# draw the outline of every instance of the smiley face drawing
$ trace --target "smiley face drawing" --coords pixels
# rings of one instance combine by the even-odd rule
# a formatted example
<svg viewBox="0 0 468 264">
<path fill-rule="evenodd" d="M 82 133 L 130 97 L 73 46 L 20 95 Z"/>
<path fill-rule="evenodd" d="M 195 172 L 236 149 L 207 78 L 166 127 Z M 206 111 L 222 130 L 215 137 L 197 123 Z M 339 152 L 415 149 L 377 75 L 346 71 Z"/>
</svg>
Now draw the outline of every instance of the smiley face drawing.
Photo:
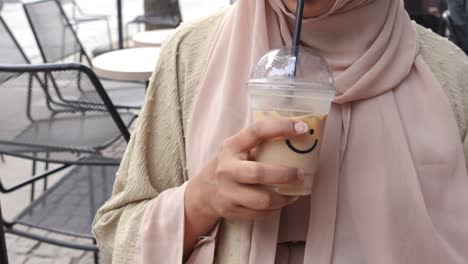
<svg viewBox="0 0 468 264">
<path fill-rule="evenodd" d="M 266 145 L 271 145 L 274 141 L 276 146 L 275 151 L 279 151 L 279 148 L 282 148 L 281 152 L 290 152 L 295 155 L 304 155 L 308 154 L 310 155 L 314 154 L 319 151 L 320 147 L 320 141 L 323 131 L 326 118 L 326 115 L 316 115 L 311 114 L 307 115 L 299 116 L 289 118 L 296 120 L 299 120 L 307 124 L 309 128 L 309 132 L 305 134 L 298 137 L 290 138 L 279 138 L 270 142 Z M 275 118 L 281 116 L 276 112 L 272 111 L 270 112 L 259 112 L 255 113 L 255 120 L 259 120 L 267 118 Z M 283 145 L 284 147 L 277 146 L 279 144 Z"/>
<path fill-rule="evenodd" d="M 299 168 L 303 170 L 306 176 L 304 182 L 301 186 L 293 185 L 271 185 L 278 193 L 286 195 L 306 195 L 311 194 L 314 176 L 319 170 L 319 154 L 321 146 L 321 140 L 327 115 L 318 115 L 311 114 L 293 117 L 287 116 L 287 117 L 295 120 L 299 120 L 307 124 L 310 132 L 300 136 L 291 138 L 286 138 L 280 137 L 267 140 L 257 145 L 255 158 L 257 162 L 274 165 L 281 165 Z M 273 111 L 267 112 L 263 111 L 254 113 L 254 121 L 270 118 L 276 118 L 281 116 L 278 113 Z"/>
<path fill-rule="evenodd" d="M 309 129 L 309 133 L 302 136 L 296 139 L 286 139 L 285 143 L 289 149 L 298 154 L 307 154 L 313 152 L 317 147 L 319 143 L 319 139 L 322 133 L 325 116 L 308 115 L 300 117 L 293 119 L 300 120 L 308 125 Z"/>
<path fill-rule="evenodd" d="M 290 139 L 286 139 L 285 142 L 288 147 L 293 151 L 299 154 L 306 154 L 311 152 L 316 148 L 318 143 L 318 139 L 315 139 L 314 143 L 313 144 L 310 148 L 304 150 L 296 148 L 293 144 Z M 315 130 L 314 129 L 310 129 L 309 132 L 310 135 L 314 135 L 315 134 Z"/>
</svg>

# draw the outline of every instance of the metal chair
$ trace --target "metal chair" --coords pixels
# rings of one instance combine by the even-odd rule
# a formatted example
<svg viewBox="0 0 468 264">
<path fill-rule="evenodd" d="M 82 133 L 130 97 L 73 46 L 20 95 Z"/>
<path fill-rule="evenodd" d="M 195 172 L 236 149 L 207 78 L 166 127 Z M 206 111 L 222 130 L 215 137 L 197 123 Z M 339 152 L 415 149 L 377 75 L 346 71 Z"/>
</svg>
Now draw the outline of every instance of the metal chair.
<svg viewBox="0 0 468 264">
<path fill-rule="evenodd" d="M 159 28 L 176 28 L 182 22 L 182 18 L 181 14 L 178 0 L 171 0 L 157 1 L 151 0 L 153 1 L 145 1 L 145 14 L 137 16 L 132 20 L 126 24 L 126 32 L 127 38 L 129 35 L 129 26 L 132 24 L 142 25 Z"/>
<path fill-rule="evenodd" d="M 39 49 L 44 62 L 74 62 L 83 63 L 92 67 L 92 63 L 65 12 L 57 0 L 42 0 L 23 4 L 26 15 L 38 44 Z M 142 106 L 146 90 L 145 85 L 141 83 L 124 82 L 101 80 L 113 102 L 117 108 L 138 109 Z M 90 94 L 83 94 L 83 96 L 90 96 Z"/>
<path fill-rule="evenodd" d="M 47 64 L 43 65 L 0 65 L 0 106 L 6 109 L 0 112 L 2 123 L 0 129 L 0 153 L 33 160 L 60 164 L 56 167 L 32 178 L 9 187 L 5 187 L 0 178 L 0 193 L 13 193 L 22 188 L 31 187 L 32 196 L 31 203 L 11 220 L 2 219 L 6 232 L 60 246 L 94 252 L 95 262 L 98 261 L 97 249 L 91 230 L 91 223 L 97 210 L 110 196 L 116 172 L 123 152 L 108 151 L 111 145 L 121 139 L 128 141 L 130 137 L 128 128 L 136 117 L 129 112 L 119 113 L 91 69 L 82 64 Z M 76 86 L 82 85 L 86 87 L 93 87 L 100 97 L 87 101 L 76 102 Z M 79 243 L 64 239 L 53 238 L 37 233 L 38 229 L 65 236 L 88 239 L 89 243 Z M 38 198 L 34 197 L 35 184 L 42 180 L 44 184 L 44 191 Z M 46 186 L 48 178 L 62 174 L 59 181 L 51 187 Z M 47 90 L 57 89 L 65 100 L 61 100 Z M 68 98 L 73 98 L 72 103 L 66 104 Z M 27 232 L 24 227 L 31 228 Z"/>
<path fill-rule="evenodd" d="M 28 58 L 19 44 L 11 31 L 0 14 L 0 39 L 3 41 L 0 41 L 0 63 L 11 64 L 29 64 L 30 62 Z"/>
<path fill-rule="evenodd" d="M 6 244 L 5 235 L 4 230 L 5 230 L 4 226 L 3 221 L 0 221 L 0 263 L 3 264 L 8 264 L 8 256 Z M 2 217 L 1 204 L 0 206 L 0 217 Z"/>
<path fill-rule="evenodd" d="M 0 130 L 0 151 L 6 154 L 18 156 L 36 160 L 42 160 L 52 162 L 82 164 L 76 157 L 93 155 L 102 156 L 102 151 L 122 136 L 126 139 L 130 137 L 127 128 L 134 120 L 137 115 L 127 111 L 118 112 L 99 81 L 92 70 L 84 65 L 78 64 L 46 64 L 42 65 L 0 65 L 0 106 L 5 107 L 5 111 L 0 111 L 0 119 L 2 123 Z M 84 101 L 82 93 L 93 93 L 98 96 L 87 96 Z M 39 157 L 38 153 L 47 153 L 47 157 Z"/>
<path fill-rule="evenodd" d="M 107 15 L 97 14 L 88 14 L 79 6 L 75 0 L 59 0 L 65 10 L 69 10 L 68 15 L 69 13 L 70 22 L 78 33 L 80 24 L 103 21 L 106 24 L 107 36 L 109 43 L 109 49 L 112 50 L 113 48 L 112 43 L 112 37 L 110 25 L 109 21 L 109 17 Z"/>
</svg>

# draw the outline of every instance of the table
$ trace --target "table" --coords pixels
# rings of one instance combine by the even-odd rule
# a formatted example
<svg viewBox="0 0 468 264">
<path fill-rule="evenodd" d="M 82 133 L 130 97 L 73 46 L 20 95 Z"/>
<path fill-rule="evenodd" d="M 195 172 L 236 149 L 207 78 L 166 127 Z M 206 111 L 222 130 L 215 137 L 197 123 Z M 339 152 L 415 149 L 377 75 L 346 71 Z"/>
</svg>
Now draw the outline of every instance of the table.
<svg viewBox="0 0 468 264">
<path fill-rule="evenodd" d="M 92 61 L 93 69 L 99 77 L 109 79 L 121 81 L 148 81 L 157 64 L 160 49 L 156 47 L 146 47 L 142 48 L 134 48 L 118 50 L 105 53 L 95 57 Z"/>
<path fill-rule="evenodd" d="M 172 35 L 175 31 L 174 29 L 162 29 L 160 30 L 156 30 L 139 32 L 133 35 L 132 37 L 134 44 L 135 47 L 159 47 L 164 41 L 165 40 Z"/>
</svg>

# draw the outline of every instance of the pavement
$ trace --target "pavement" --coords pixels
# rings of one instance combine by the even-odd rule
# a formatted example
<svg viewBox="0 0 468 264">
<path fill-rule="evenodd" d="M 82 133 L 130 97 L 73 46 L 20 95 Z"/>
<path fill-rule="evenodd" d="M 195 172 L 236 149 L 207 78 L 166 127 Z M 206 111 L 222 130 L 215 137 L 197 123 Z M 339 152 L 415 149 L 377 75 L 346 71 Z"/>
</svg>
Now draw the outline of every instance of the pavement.
<svg viewBox="0 0 468 264">
<path fill-rule="evenodd" d="M 7 233 L 6 238 L 10 263 L 17 264 L 51 263 L 64 264 L 75 264 L 94 263 L 93 255 L 87 252 L 59 247 L 12 235 Z M 8 0 L 0 13 L 10 27 L 28 56 L 35 63 L 41 63 L 40 55 L 33 36 L 23 12 L 21 5 L 13 0 Z M 26 160 L 12 157 L 4 157 L 4 161 L 0 161 L 0 175 L 2 183 L 7 187 L 31 177 L 31 162 Z M 188 21 L 205 15 L 229 4 L 229 0 L 179 0 L 184 21 Z M 113 40 L 116 40 L 116 6 L 115 0 L 75 0 L 88 13 L 109 15 Z M 97 47 L 106 43 L 106 28 L 104 23 L 93 23 L 80 27 L 79 36 L 87 51 L 91 51 Z M 26 188 L 7 195 L 0 195 L 3 215 L 6 219 L 10 219 L 29 203 L 29 196 L 30 190 Z M 136 16 L 143 13 L 143 0 L 123 0 L 124 21 L 129 21 Z M 46 232 L 42 233 L 47 236 L 53 236 Z M 54 181 L 49 184 L 53 185 Z"/>
</svg>

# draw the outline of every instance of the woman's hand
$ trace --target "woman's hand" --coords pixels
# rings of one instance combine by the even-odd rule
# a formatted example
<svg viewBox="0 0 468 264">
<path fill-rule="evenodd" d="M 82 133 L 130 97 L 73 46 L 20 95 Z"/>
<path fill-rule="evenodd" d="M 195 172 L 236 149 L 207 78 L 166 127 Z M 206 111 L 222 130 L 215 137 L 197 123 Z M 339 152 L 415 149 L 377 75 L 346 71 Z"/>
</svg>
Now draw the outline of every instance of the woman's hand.
<svg viewBox="0 0 468 264">
<path fill-rule="evenodd" d="M 284 137 L 289 138 L 299 136 L 307 132 L 308 128 L 305 123 L 283 118 L 260 121 L 238 133 L 224 142 L 222 149 L 215 159 L 210 162 L 200 173 L 189 181 L 185 195 L 185 232 L 184 253 L 190 251 L 199 236 L 206 235 L 220 218 L 233 219 L 246 219 L 251 220 L 264 217 L 279 209 L 296 201 L 298 197 L 284 196 L 258 186 L 265 184 L 301 184 L 304 178 L 304 173 L 296 168 L 282 166 L 268 165 L 253 161 L 249 157 L 251 152 L 261 141 L 278 137 Z"/>
</svg>

